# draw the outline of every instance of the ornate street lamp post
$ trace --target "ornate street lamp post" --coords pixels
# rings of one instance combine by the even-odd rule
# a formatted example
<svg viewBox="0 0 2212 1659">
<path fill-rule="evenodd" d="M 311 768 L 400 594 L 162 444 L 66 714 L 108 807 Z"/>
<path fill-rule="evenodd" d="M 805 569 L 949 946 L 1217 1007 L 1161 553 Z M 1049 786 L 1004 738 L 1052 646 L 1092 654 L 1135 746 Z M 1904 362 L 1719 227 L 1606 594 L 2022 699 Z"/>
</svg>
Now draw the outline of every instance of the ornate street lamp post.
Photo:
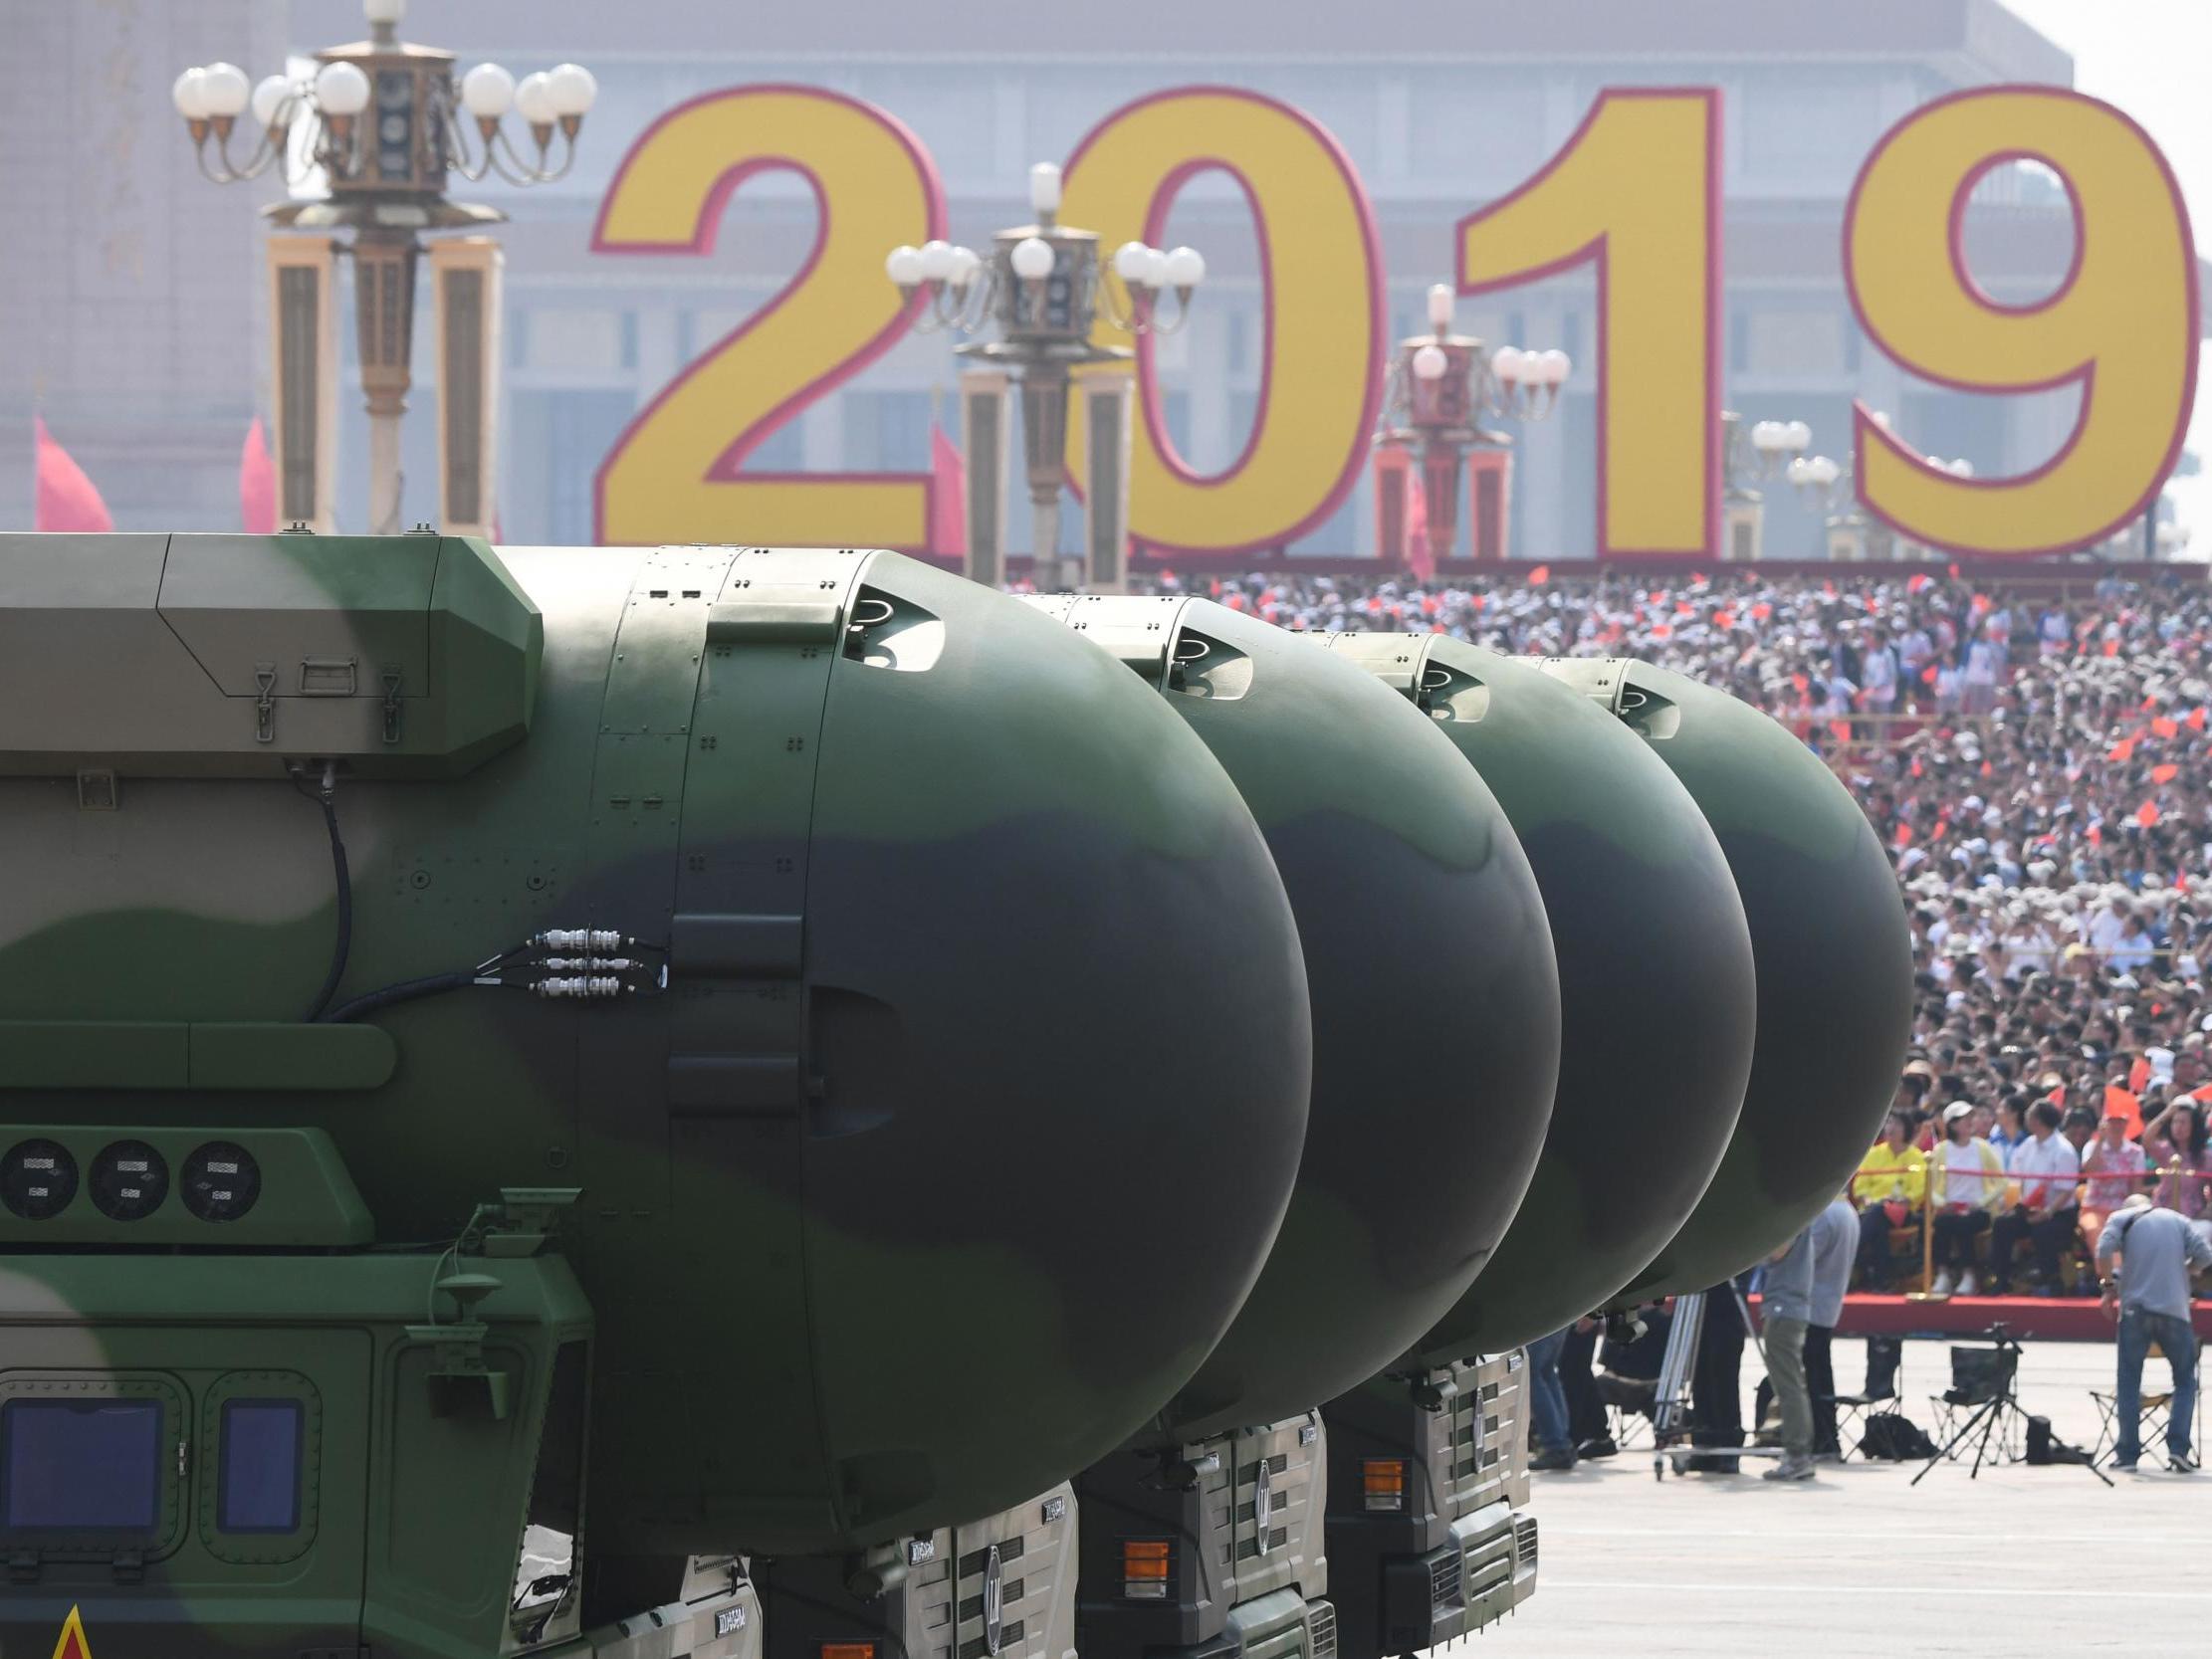
<svg viewBox="0 0 2212 1659">
<path fill-rule="evenodd" d="M 1501 466 L 1512 436 L 1479 425 L 1485 415 L 1532 422 L 1554 412 L 1572 366 L 1568 355 L 1559 349 L 1526 350 L 1510 345 L 1489 349 L 1480 338 L 1453 332 L 1454 294 L 1449 285 L 1436 284 L 1427 293 L 1431 332 L 1400 341 L 1388 371 L 1377 438 L 1379 483 L 1402 475 L 1406 451 L 1415 454 L 1421 474 L 1431 556 L 1444 558 L 1454 543 L 1459 470 L 1472 454 L 1496 453 Z M 1496 507 L 1502 531 L 1502 482 Z M 1484 538 L 1477 529 L 1477 556 L 1482 556 Z"/>
<path fill-rule="evenodd" d="M 473 182 L 493 173 L 517 185 L 562 177 L 572 160 L 577 132 L 597 94 L 594 78 L 582 67 L 567 63 L 517 81 L 495 63 L 478 65 L 456 83 L 453 54 L 397 39 L 405 0 L 364 0 L 369 39 L 318 52 L 314 77 L 298 83 L 276 74 L 251 87 L 244 72 L 227 62 L 187 69 L 171 89 L 203 174 L 218 184 L 256 178 L 275 169 L 291 184 L 320 171 L 328 196 L 287 200 L 264 210 L 273 225 L 294 230 L 350 230 L 358 355 L 370 430 L 370 530 L 398 530 L 400 512 L 399 424 L 409 391 L 418 235 L 500 223 L 507 215 L 489 206 L 451 201 L 443 194 L 449 171 Z M 262 130 L 243 158 L 232 151 L 240 119 L 249 107 Z M 502 121 L 513 108 L 530 131 L 528 146 L 518 144 Z"/>
<path fill-rule="evenodd" d="M 1926 549 L 1912 543 L 1900 543 L 1886 524 L 1863 513 L 1857 496 L 1854 469 L 1823 454 L 1797 455 L 1788 462 L 1784 477 L 1822 515 L 1826 557 L 1838 562 L 1884 561 L 1900 556 L 1928 556 Z M 1946 460 L 1929 456 L 1929 464 L 1962 479 L 1973 477 L 1974 468 L 1965 458 Z M 1887 429 L 1890 417 L 1878 410 L 1869 415 L 1875 424 Z"/>
<path fill-rule="evenodd" d="M 1029 193 L 1035 222 L 996 232 L 990 255 L 940 241 L 892 249 L 885 273 L 904 296 L 925 295 L 918 330 L 974 334 L 995 323 L 997 338 L 968 340 L 955 347 L 958 355 L 995 372 L 968 382 L 969 428 L 976 430 L 974 401 L 1011 372 L 1019 391 L 1024 468 L 1032 512 L 1033 579 L 1040 590 L 1064 583 L 1057 551 L 1072 370 L 1131 359 L 1128 347 L 1096 345 L 1090 336 L 1100 319 L 1133 334 L 1168 334 L 1183 326 L 1207 269 L 1202 255 L 1187 246 L 1165 251 L 1131 240 L 1104 258 L 1097 233 L 1058 223 L 1062 171 L 1046 162 L 1030 168 Z M 1113 533 L 1095 533 L 1100 507 L 1095 501 L 1088 577 L 1111 587 L 1123 579 L 1116 542 L 1127 517 L 1120 502 L 1107 503 Z M 970 443 L 971 497 L 996 522 L 992 446 Z M 979 559 L 972 545 L 969 568 L 981 580 L 1002 577 L 1002 547 Z M 1094 497 L 1107 488 L 1126 494 L 1126 475 L 1114 481 L 1093 480 Z M 1110 399 L 1097 398 L 1090 405 L 1093 423 L 1110 412 Z M 995 533 L 970 513 L 971 539 Z M 1117 418 L 1127 427 L 1125 395 Z M 1114 446 L 1093 444 L 1102 457 Z"/>
<path fill-rule="evenodd" d="M 1811 444 L 1811 427 L 1801 420 L 1760 420 L 1746 427 L 1738 413 L 1723 410 L 1723 543 L 1720 556 L 1731 561 L 1755 561 L 1763 556 L 1763 496 L 1757 485 L 1795 467 Z"/>
</svg>

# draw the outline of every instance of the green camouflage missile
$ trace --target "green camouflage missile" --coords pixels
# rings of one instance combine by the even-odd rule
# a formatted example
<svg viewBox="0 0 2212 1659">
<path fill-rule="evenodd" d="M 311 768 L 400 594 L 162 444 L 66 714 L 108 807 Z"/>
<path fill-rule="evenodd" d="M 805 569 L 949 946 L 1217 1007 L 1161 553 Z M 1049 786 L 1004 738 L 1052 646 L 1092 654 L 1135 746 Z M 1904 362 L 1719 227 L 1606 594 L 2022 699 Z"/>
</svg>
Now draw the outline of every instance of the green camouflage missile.
<svg viewBox="0 0 2212 1659">
<path fill-rule="evenodd" d="M 1518 1208 L 1543 1141 L 1560 1060 L 1559 979 L 1538 884 L 1495 798 L 1433 724 L 1367 674 L 1313 643 L 1204 599 L 1082 596 L 1037 601 L 1155 684 L 1229 773 L 1265 834 L 1295 913 L 1313 1001 L 1314 1071 L 1311 1111 L 1295 1196 L 1260 1281 L 1223 1341 L 1154 1425 L 1160 1438 L 1185 1440 L 1294 1416 L 1349 1388 L 1397 1358 L 1457 1302 Z"/>
<path fill-rule="evenodd" d="M 1442 635 L 1352 632 L 1327 637 L 1332 652 L 1360 664 L 1431 717 L 1496 794 L 1541 888 L 1558 959 L 1562 1001 L 1561 1074 L 1542 1157 L 1523 1208 L 1466 1294 L 1421 1343 L 1416 1358 L 1431 1364 L 1518 1348 L 1601 1306 L 1656 1256 L 1689 1217 L 1731 1141 L 1750 1070 L 1755 1023 L 1752 945 L 1729 867 L 1703 815 L 1652 748 L 1593 703 L 1537 669 Z"/>
<path fill-rule="evenodd" d="M 598 1583 L 675 1583 L 698 1551 L 841 1551 L 1003 1509 L 1122 1443 L 1187 1384 L 1248 1295 L 1288 1201 L 1304 1131 L 1311 1051 L 1306 974 L 1283 885 L 1242 797 L 1189 726 L 1120 666 L 1017 602 L 891 553 L 755 548 L 510 549 L 432 535 L 0 537 L 0 1352 L 92 1306 L 68 1349 L 95 1373 L 113 1319 L 174 1322 L 176 1351 L 134 1336 L 133 1364 L 221 1370 L 237 1326 L 303 1318 L 323 1284 L 341 1327 L 375 1286 L 406 1286 L 373 1341 L 444 1355 L 432 1377 L 475 1374 L 484 1401 L 543 1399 L 542 1348 L 503 1345 L 510 1321 L 590 1322 L 588 1536 Z M 437 1438 L 378 1449 L 378 1505 L 405 1497 L 418 1552 L 514 1551 L 474 1506 L 489 1487 Z M 143 1595 L 157 1601 L 205 1563 L 181 1521 L 174 1554 L 143 1558 Z M 384 1416 L 431 1383 L 363 1362 L 351 1380 Z M 396 1652 L 435 1621 L 418 1605 L 371 1644 Z M 52 1627 L 0 1628 L 0 1647 L 53 1645 Z M 567 1191 L 549 1255 L 539 1191 Z M 439 1336 L 478 1306 L 492 1337 Z M 123 1262 L 141 1263 L 146 1304 L 132 1313 Z M 527 1445 L 498 1467 L 528 1482 Z M 326 808 L 350 869 L 337 880 Z"/>
<path fill-rule="evenodd" d="M 1783 1245 L 1840 1191 L 1877 1134 L 1902 1061 L 1910 1021 L 1911 969 L 1906 926 L 1893 875 L 1865 815 L 1825 765 L 1772 719 L 1736 699 L 1671 671 L 1624 659 L 1552 659 L 1543 670 L 1613 712 L 1664 761 L 1703 812 L 1725 854 L 1749 925 L 1757 977 L 1757 1038 L 1740 1120 L 1715 1179 L 1683 1228 L 1624 1290 L 1625 1300 L 1641 1300 L 1710 1287 Z"/>
</svg>

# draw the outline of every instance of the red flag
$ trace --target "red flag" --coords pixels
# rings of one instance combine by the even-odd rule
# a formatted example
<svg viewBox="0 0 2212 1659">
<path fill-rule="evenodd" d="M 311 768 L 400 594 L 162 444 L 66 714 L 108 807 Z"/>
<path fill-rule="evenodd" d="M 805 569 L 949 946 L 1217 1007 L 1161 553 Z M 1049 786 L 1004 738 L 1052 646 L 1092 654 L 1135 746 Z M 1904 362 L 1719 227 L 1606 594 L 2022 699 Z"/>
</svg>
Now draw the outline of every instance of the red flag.
<svg viewBox="0 0 2212 1659">
<path fill-rule="evenodd" d="M 239 485 L 242 529 L 249 534 L 270 534 L 276 531 L 276 494 L 273 461 L 266 444 L 263 423 L 257 414 L 251 422 L 245 438 L 240 464 Z"/>
<path fill-rule="evenodd" d="M 1750 614 L 1754 621 L 1765 621 L 1772 615 L 1772 607 L 1770 603 L 1761 601 L 1753 604 L 1750 610 Z"/>
<path fill-rule="evenodd" d="M 931 433 L 931 492 L 928 535 L 930 552 L 941 555 L 966 555 L 969 533 L 966 518 L 966 470 L 964 457 L 939 424 L 933 423 Z"/>
<path fill-rule="evenodd" d="M 2140 803 L 2134 816 L 2137 824 L 2146 829 L 2154 825 L 2160 817 L 2159 809 L 2154 802 L 2146 799 Z"/>
<path fill-rule="evenodd" d="M 1931 664 L 1922 670 L 1920 677 L 1924 683 L 1931 686 L 1935 685 L 1939 677 L 1939 668 L 1935 665 Z"/>
<path fill-rule="evenodd" d="M 41 416 L 34 414 L 35 467 L 34 530 L 96 532 L 112 530 L 113 522 L 96 487 L 65 449 L 50 434 Z"/>
<path fill-rule="evenodd" d="M 2165 763 L 2153 767 L 2149 775 L 2155 783 L 2163 784 L 2170 782 L 2178 775 L 2179 767 L 2173 763 Z"/>
<path fill-rule="evenodd" d="M 1527 578 L 1529 585 L 1543 585 L 1549 582 L 1550 576 L 1549 562 L 1535 565 L 1529 572 Z"/>
<path fill-rule="evenodd" d="M 1829 727 L 1834 736 L 1841 741 L 1849 741 L 1852 735 L 1852 727 L 1849 721 L 1840 719 L 1829 722 Z"/>
<path fill-rule="evenodd" d="M 1930 584 L 1931 579 L 1927 574 L 1917 572 L 1907 577 L 1906 585 L 1908 593 L 1918 593 Z"/>
<path fill-rule="evenodd" d="M 1410 573 L 1425 583 L 1433 579 L 1436 566 L 1435 550 L 1431 539 L 1425 482 L 1417 469 L 1409 474 L 1406 489 L 1406 562 Z"/>
<path fill-rule="evenodd" d="M 2171 739 L 2177 736 L 2180 728 L 2179 724 L 2170 718 L 2159 717 L 2150 722 L 2151 729 L 2160 738 Z"/>
<path fill-rule="evenodd" d="M 2198 732 L 2205 731 L 2207 712 L 2206 707 L 2200 706 L 2190 713 L 2185 719 L 2185 724 Z"/>
<path fill-rule="evenodd" d="M 2108 761 L 2122 763 L 2126 762 L 2132 758 L 2134 742 L 2134 738 L 2130 736 L 2121 740 L 2108 749 L 2106 757 Z"/>
<path fill-rule="evenodd" d="M 1913 838 L 1913 831 L 1909 822 L 1899 821 L 1896 826 L 1894 836 L 1894 844 L 1901 849 L 1911 846 Z"/>
</svg>

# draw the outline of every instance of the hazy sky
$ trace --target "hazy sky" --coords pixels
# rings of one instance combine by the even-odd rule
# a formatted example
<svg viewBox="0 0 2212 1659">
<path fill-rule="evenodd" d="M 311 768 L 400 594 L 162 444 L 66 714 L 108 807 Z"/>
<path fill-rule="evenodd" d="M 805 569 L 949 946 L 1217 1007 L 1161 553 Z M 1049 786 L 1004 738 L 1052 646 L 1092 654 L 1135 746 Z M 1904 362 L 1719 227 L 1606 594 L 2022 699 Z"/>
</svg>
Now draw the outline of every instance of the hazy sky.
<svg viewBox="0 0 2212 1659">
<path fill-rule="evenodd" d="M 2212 252 L 2212 0 L 2006 0 L 2006 5 L 2075 58 L 2077 89 L 2114 104 L 2141 124 L 2161 147 L 2179 180 L 2187 202 L 2200 259 Z M 2212 556 L 2212 475 L 2202 474 L 2169 487 L 2180 518 L 2194 532 L 2189 554 L 2200 559 Z M 2202 460 L 2212 465 L 2212 398 L 2205 395 L 2212 364 L 2200 347 L 2198 394 L 2188 447 Z"/>
</svg>

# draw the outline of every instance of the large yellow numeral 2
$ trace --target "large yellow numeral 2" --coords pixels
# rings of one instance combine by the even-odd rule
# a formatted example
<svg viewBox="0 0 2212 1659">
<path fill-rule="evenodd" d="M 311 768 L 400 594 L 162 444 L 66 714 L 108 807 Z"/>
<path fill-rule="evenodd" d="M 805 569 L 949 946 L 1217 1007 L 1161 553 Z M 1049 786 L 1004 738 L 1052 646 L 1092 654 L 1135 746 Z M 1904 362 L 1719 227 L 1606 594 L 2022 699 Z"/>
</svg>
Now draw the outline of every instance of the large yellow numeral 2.
<svg viewBox="0 0 2212 1659">
<path fill-rule="evenodd" d="M 772 431 L 886 351 L 907 327 L 912 311 L 882 275 L 885 249 L 944 235 L 944 193 L 934 166 L 918 139 L 893 116 L 865 103 L 820 88 L 755 85 L 710 94 L 676 107 L 642 134 L 626 155 L 603 202 L 593 240 L 594 251 L 699 255 L 711 249 L 722 208 L 748 177 L 777 168 L 798 172 L 814 190 L 820 215 L 816 243 L 806 264 L 782 291 L 679 375 L 629 424 L 599 468 L 596 480 L 596 535 L 601 542 L 728 540 L 926 548 L 931 518 L 928 474 L 741 474 L 744 460 Z"/>
</svg>

